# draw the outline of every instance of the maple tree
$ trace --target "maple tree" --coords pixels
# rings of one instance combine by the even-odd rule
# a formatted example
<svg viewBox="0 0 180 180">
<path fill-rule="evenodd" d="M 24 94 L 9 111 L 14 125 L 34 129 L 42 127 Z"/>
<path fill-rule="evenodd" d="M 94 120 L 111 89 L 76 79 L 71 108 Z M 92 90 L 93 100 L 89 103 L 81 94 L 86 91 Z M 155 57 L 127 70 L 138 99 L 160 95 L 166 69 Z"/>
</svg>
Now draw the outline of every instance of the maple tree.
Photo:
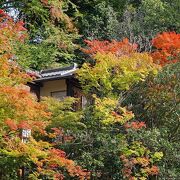
<svg viewBox="0 0 180 180">
<path fill-rule="evenodd" d="M 146 53 L 137 53 L 136 50 L 137 45 L 131 43 L 126 39 L 121 42 L 114 41 L 110 42 L 106 41 L 101 42 L 96 40 L 92 41 L 86 41 L 89 47 L 87 49 L 83 49 L 83 51 L 91 55 L 93 59 L 94 63 L 84 63 L 78 73 L 78 77 L 81 82 L 82 86 L 86 92 L 93 94 L 94 93 L 99 93 L 98 96 L 100 95 L 103 96 L 103 94 L 107 95 L 107 93 L 112 93 L 113 89 L 120 90 L 124 90 L 128 89 L 135 83 L 144 79 L 148 74 L 152 73 L 156 74 L 159 67 L 158 65 L 154 64 L 152 58 Z"/>
<path fill-rule="evenodd" d="M 157 49 L 152 53 L 152 55 L 154 62 L 163 66 L 167 64 L 175 63 L 180 61 L 180 34 L 179 34 L 175 32 L 164 32 L 157 35 L 157 36 L 153 38 L 152 42 L 153 46 Z"/>
<path fill-rule="evenodd" d="M 114 144 L 109 145 L 117 149 L 117 151 L 113 151 L 111 158 L 115 158 L 118 154 L 121 155 L 122 168 L 122 178 L 127 179 L 147 179 L 148 177 L 155 176 L 159 173 L 159 169 L 156 165 L 163 155 L 163 152 L 150 152 L 149 148 L 144 146 L 142 142 L 133 135 L 138 133 L 146 126 L 145 122 L 139 121 L 134 121 L 134 115 L 132 111 L 130 111 L 128 107 L 120 105 L 122 94 L 131 88 L 135 84 L 144 80 L 149 75 L 156 75 L 161 67 L 154 63 L 152 57 L 146 53 L 140 53 L 136 52 L 137 44 L 131 44 L 126 38 L 122 41 L 111 41 L 113 42 L 96 40 L 90 41 L 86 41 L 88 46 L 86 49 L 82 49 L 85 53 L 89 54 L 92 60 L 83 64 L 81 68 L 77 71 L 77 76 L 81 83 L 82 87 L 88 98 L 90 105 L 85 112 L 85 119 L 91 122 L 82 121 L 89 127 L 95 129 L 97 125 L 99 133 L 96 134 L 97 144 L 101 136 L 103 142 L 105 141 L 101 135 L 103 132 L 109 139 L 113 137 Z M 107 164 L 103 160 L 101 161 L 97 158 L 99 168 L 95 169 L 101 178 L 109 176 L 107 177 L 114 178 L 107 169 L 100 167 L 99 162 Z M 121 176 L 116 174 L 114 177 L 121 177 Z M 105 151 L 101 146 L 100 151 Z M 153 154 L 160 155 L 157 157 L 153 156 Z M 88 154 L 84 156 L 88 159 Z M 116 160 L 114 163 L 120 164 Z M 110 170 L 111 166 L 107 163 Z M 104 155 L 101 159 L 105 159 Z M 110 153 L 113 150 L 109 149 Z"/>
<path fill-rule="evenodd" d="M 123 149 L 124 154 L 120 156 L 124 166 L 123 170 L 122 168 L 124 178 L 131 179 L 138 179 L 136 178 L 142 179 L 144 178 L 145 179 L 149 176 L 159 175 L 159 169 L 156 165 L 152 165 L 156 162 L 160 160 L 163 155 L 162 152 L 158 152 L 152 153 L 148 148 L 143 146 L 141 142 L 133 142 L 131 145 L 127 146 Z"/>
<path fill-rule="evenodd" d="M 51 114 L 48 110 L 45 104 L 37 102 L 35 97 L 30 93 L 28 87 L 26 86 L 26 82 L 30 81 L 31 77 L 25 72 L 21 68 L 16 62 L 16 45 L 20 43 L 22 47 L 24 45 L 27 34 L 22 22 L 14 22 L 13 19 L 1 10 L 0 11 L 0 70 L 0 125 L 1 123 L 0 132 L 0 160 L 1 158 L 0 167 L 1 167 L 0 174 L 0 179 L 18 179 L 22 176 L 26 175 L 21 171 L 18 174 L 18 170 L 24 170 L 26 168 L 28 178 L 38 179 L 44 177 L 58 179 L 62 179 L 66 176 L 77 177 L 80 179 L 88 178 L 88 172 L 81 169 L 81 167 L 77 166 L 74 161 L 67 159 L 65 152 L 54 147 L 52 143 L 45 141 L 50 135 L 46 130 L 47 125 L 49 125 L 51 121 L 50 120 Z M 30 133 L 28 137 L 24 137 L 23 132 L 25 131 Z"/>
<path fill-rule="evenodd" d="M 128 39 L 124 39 L 121 41 L 117 41 L 113 40 L 112 42 L 108 41 L 103 41 L 95 40 L 91 41 L 89 40 L 85 40 L 86 45 L 87 43 L 88 48 L 85 48 L 81 50 L 90 55 L 95 55 L 97 53 L 111 53 L 116 55 L 117 56 L 128 55 L 132 53 L 137 49 L 137 45 L 135 44 L 131 44 Z"/>
</svg>

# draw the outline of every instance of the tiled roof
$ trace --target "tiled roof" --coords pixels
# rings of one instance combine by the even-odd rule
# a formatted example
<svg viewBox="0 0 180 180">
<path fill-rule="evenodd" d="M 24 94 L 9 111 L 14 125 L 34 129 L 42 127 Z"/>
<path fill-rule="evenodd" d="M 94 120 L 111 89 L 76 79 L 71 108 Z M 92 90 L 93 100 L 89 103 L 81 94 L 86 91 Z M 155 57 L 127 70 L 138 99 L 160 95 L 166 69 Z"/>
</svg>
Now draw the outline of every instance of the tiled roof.
<svg viewBox="0 0 180 180">
<path fill-rule="evenodd" d="M 72 76 L 75 72 L 77 69 L 77 63 L 76 65 L 75 63 L 71 66 L 60 68 L 53 69 L 43 70 L 39 73 L 39 77 L 34 81 L 37 82 L 48 80 L 51 80 L 65 77 Z"/>
</svg>

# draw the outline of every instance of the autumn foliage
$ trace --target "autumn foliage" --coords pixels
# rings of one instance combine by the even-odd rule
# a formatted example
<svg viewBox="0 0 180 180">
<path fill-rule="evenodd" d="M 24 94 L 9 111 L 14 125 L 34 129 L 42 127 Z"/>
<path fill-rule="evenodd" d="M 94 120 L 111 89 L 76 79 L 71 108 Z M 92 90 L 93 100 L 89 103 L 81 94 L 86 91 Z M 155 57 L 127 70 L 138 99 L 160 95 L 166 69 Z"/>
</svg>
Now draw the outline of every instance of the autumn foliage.
<svg viewBox="0 0 180 180">
<path fill-rule="evenodd" d="M 124 39 L 121 41 L 117 41 L 113 40 L 112 42 L 108 41 L 103 41 L 95 40 L 91 41 L 89 40 L 85 40 L 86 45 L 87 43 L 88 48 L 86 48 L 82 49 L 82 51 L 90 55 L 95 55 L 97 53 L 105 54 L 110 53 L 115 54 L 117 56 L 128 55 L 132 53 L 137 49 L 137 45 L 135 44 L 131 44 L 128 39 Z"/>
<path fill-rule="evenodd" d="M 127 91 L 139 83 L 145 81 L 148 76 L 154 78 L 165 65 L 178 62 L 180 55 L 180 35 L 174 32 L 164 32 L 156 36 L 152 41 L 155 50 L 151 53 L 137 51 L 138 45 L 130 43 L 128 39 L 124 39 L 120 41 L 111 40 L 113 41 L 85 40 L 87 47 L 80 49 L 90 57 L 91 61 L 85 62 L 77 72 L 77 77 L 81 84 L 83 90 L 83 94 L 87 99 L 87 104 L 85 109 L 75 112 L 72 107 L 76 101 L 75 98 L 68 98 L 63 101 L 59 101 L 52 98 L 44 98 L 41 102 L 37 102 L 36 98 L 25 84 L 33 79 L 35 74 L 26 72 L 19 64 L 21 60 L 17 55 L 17 46 L 24 46 L 28 37 L 28 33 L 22 21 L 16 22 L 2 10 L 0 10 L 0 179 L 18 179 L 26 177 L 28 179 L 52 179 L 56 180 L 71 179 L 79 179 L 83 180 L 92 178 L 107 179 L 121 178 L 131 180 L 144 180 L 157 177 L 160 172 L 159 163 L 163 156 L 163 152 L 159 149 L 151 146 L 139 136 L 148 129 L 148 125 L 134 114 L 131 105 L 123 105 L 123 98 L 127 95 Z M 62 5 L 60 1 L 56 5 L 55 1 L 41 0 L 42 5 L 49 10 L 51 20 L 55 23 L 63 21 L 66 25 L 70 33 L 74 28 L 72 23 L 62 11 Z M 172 75 L 172 83 L 161 86 L 158 84 L 151 87 L 152 83 L 149 83 L 149 91 L 146 95 L 153 98 L 144 104 L 146 105 L 155 99 L 157 103 L 157 96 L 161 95 L 168 100 L 172 99 L 176 101 L 176 95 L 169 93 L 169 89 L 173 89 L 176 84 L 177 76 Z M 163 88 L 166 88 L 167 95 L 162 93 Z M 161 106 L 161 98 L 159 104 L 153 107 Z M 151 110 L 156 111 L 150 105 Z M 60 48 L 64 46 L 59 45 Z M 67 150 L 69 146 L 69 153 Z"/>
<path fill-rule="evenodd" d="M 13 19 L 1 10 L 0 11 L 0 108 L 1 106 L 0 113 L 0 156 L 1 160 L 0 165 L 0 179 L 11 179 L 12 175 L 14 180 L 22 178 L 22 173 L 17 173 L 22 170 L 24 165 L 28 170 L 28 178 L 36 179 L 42 177 L 58 179 L 63 179 L 64 177 L 63 172 L 66 171 L 69 176 L 78 177 L 81 179 L 88 178 L 88 173 L 80 168 L 82 167 L 76 166 L 74 161 L 67 159 L 65 152 L 55 148 L 52 143 L 45 140 L 50 138 L 46 128 L 51 122 L 51 113 L 47 111 L 47 107 L 45 104 L 37 102 L 36 98 L 30 93 L 28 88 L 25 83 L 31 79 L 27 74 L 16 62 L 16 48 L 17 43 L 23 45 L 27 36 L 26 30 L 23 26 L 23 22 L 14 22 Z M 22 134 L 24 130 L 30 132 L 29 136 L 27 137 Z"/>
<path fill-rule="evenodd" d="M 159 66 L 154 63 L 152 58 L 146 53 L 138 53 L 136 50 L 137 45 L 131 44 L 127 39 L 123 39 L 125 40 L 119 42 L 117 41 L 108 42 L 110 41 L 100 41 L 96 40 L 90 41 L 86 41 L 88 46 L 87 49 L 83 49 L 84 53 L 85 52 L 93 58 L 93 63 L 84 63 L 78 73 L 78 77 L 81 82 L 82 86 L 86 92 L 94 94 L 93 90 L 94 92 L 99 91 L 100 94 L 104 94 L 111 93 L 113 89 L 123 90 L 128 89 L 136 82 L 143 80 L 149 74 L 156 74 Z"/>
<path fill-rule="evenodd" d="M 146 128 L 146 126 L 145 122 L 140 122 L 138 121 L 134 122 L 136 121 L 129 123 L 127 123 L 124 125 L 126 129 L 130 129 L 130 128 L 134 130 L 137 130 L 142 128 Z"/>
<path fill-rule="evenodd" d="M 134 180 L 138 178 L 141 179 L 146 179 L 150 176 L 154 176 L 158 175 L 159 171 L 159 169 L 155 164 L 154 166 L 152 162 L 158 161 L 158 157 L 160 159 L 162 155 L 161 153 L 156 153 L 154 154 L 152 153 L 139 142 L 134 142 L 131 146 L 127 147 L 128 148 L 123 151 L 126 152 L 122 155 L 120 157 L 123 163 L 124 167 L 122 171 L 125 179 Z"/>
<path fill-rule="evenodd" d="M 157 35 L 152 41 L 153 46 L 157 49 L 152 53 L 152 55 L 154 62 L 163 66 L 167 64 L 175 63 L 179 61 L 180 61 L 180 34 L 178 34 L 174 32 L 164 32 L 162 33 Z"/>
<path fill-rule="evenodd" d="M 164 155 L 159 152 L 154 153 L 160 155 L 159 159 L 153 155 L 153 153 L 140 141 L 136 141 L 134 136 L 132 135 L 146 128 L 145 122 L 134 120 L 134 113 L 127 108 L 129 107 L 122 107 L 120 102 L 121 98 L 120 94 L 125 91 L 130 89 L 135 84 L 144 80 L 149 75 L 156 75 L 160 67 L 160 66 L 153 62 L 152 58 L 149 54 L 144 52 L 142 53 L 137 52 L 137 44 L 131 44 L 126 38 L 122 41 L 100 41 L 96 40 L 90 41 L 85 41 L 87 44 L 87 48 L 82 50 L 92 58 L 92 62 L 83 64 L 82 68 L 78 72 L 78 77 L 86 94 L 93 94 L 93 111 L 92 116 L 96 119 L 100 121 L 101 125 L 106 127 L 113 126 L 116 130 L 116 127 L 120 126 L 119 130 L 123 143 L 122 148 L 120 148 L 120 155 L 123 166 L 122 173 L 124 179 L 146 179 L 150 177 L 158 175 L 160 169 L 156 166 L 156 162 Z"/>
</svg>

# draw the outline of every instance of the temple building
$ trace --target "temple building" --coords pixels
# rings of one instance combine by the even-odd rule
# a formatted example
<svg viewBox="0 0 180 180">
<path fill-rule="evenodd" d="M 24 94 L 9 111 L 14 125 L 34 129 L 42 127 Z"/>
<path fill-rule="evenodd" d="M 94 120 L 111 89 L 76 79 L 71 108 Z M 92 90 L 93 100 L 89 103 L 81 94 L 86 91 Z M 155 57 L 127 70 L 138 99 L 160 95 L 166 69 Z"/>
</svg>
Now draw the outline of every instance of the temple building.
<svg viewBox="0 0 180 180">
<path fill-rule="evenodd" d="M 73 64 L 72 66 L 65 67 L 45 70 L 39 71 L 41 72 L 35 73 L 33 72 L 35 77 L 36 77 L 34 81 L 28 84 L 30 87 L 30 91 L 36 95 L 39 101 L 40 101 L 42 97 L 52 97 L 61 100 L 66 97 L 69 96 L 74 97 L 79 99 L 79 103 L 77 103 L 76 108 L 77 109 L 82 108 L 86 103 L 86 99 L 84 95 L 83 94 L 82 90 L 78 81 L 75 77 L 75 74 L 78 69 L 77 65 Z"/>
</svg>

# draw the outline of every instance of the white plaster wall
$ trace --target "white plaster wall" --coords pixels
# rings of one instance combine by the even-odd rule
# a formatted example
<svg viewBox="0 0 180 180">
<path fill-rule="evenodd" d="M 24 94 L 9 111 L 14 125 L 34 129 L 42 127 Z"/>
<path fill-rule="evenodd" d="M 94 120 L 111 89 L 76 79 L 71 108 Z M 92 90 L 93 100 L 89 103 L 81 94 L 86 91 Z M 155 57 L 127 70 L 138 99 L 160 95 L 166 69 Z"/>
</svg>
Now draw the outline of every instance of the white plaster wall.
<svg viewBox="0 0 180 180">
<path fill-rule="evenodd" d="M 67 80 L 64 79 L 60 80 L 48 81 L 43 83 L 43 87 L 40 88 L 40 96 L 51 96 L 51 92 L 60 91 L 67 91 L 67 88 L 66 81 Z"/>
</svg>

